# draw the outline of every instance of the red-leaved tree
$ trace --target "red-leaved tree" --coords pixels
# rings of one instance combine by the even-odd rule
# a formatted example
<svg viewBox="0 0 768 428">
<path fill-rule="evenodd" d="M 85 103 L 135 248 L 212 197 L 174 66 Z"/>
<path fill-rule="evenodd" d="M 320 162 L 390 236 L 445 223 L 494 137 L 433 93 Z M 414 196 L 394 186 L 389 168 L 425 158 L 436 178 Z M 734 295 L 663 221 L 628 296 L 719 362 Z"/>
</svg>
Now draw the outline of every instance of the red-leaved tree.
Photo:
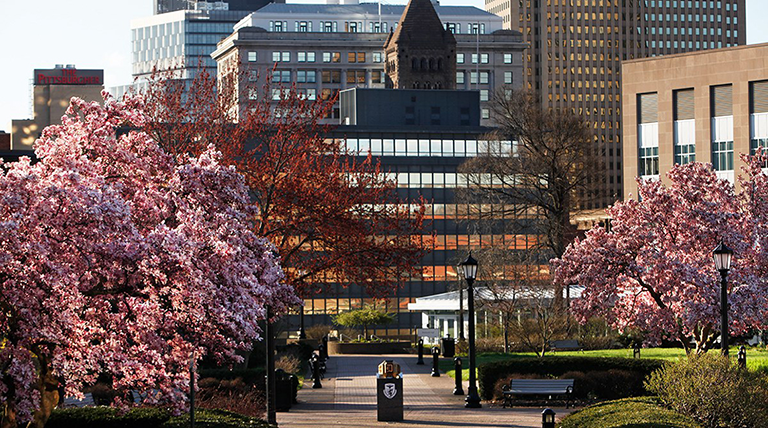
<svg viewBox="0 0 768 428">
<path fill-rule="evenodd" d="M 10 428 L 27 421 L 41 428 L 59 399 L 60 387 L 69 395 L 82 396 L 82 387 L 94 383 L 100 374 L 110 375 L 113 388 L 121 394 L 115 404 L 125 403 L 129 390 L 146 394 L 145 403 L 169 403 L 180 409 L 185 405 L 190 358 L 206 356 L 220 362 L 237 361 L 236 351 L 248 349 L 259 336 L 257 321 L 264 318 L 267 304 L 279 315 L 299 302 L 291 288 L 283 283 L 283 274 L 269 242 L 255 235 L 249 222 L 253 212 L 244 178 L 220 162 L 220 154 L 208 148 L 197 157 L 167 155 L 145 132 L 132 131 L 116 136 L 118 127 L 141 128 L 147 123 L 141 98 L 128 98 L 123 104 L 107 98 L 104 106 L 73 99 L 61 126 L 47 127 L 36 144 L 37 164 L 28 159 L 0 165 L 0 319 L 0 397 L 3 409 L 0 426 Z"/>
<path fill-rule="evenodd" d="M 336 99 L 310 100 L 302 96 L 296 88 L 267 83 L 264 87 L 254 87 L 249 77 L 254 72 L 233 66 L 229 72 L 220 72 L 218 82 L 202 69 L 191 83 L 175 79 L 173 74 L 156 73 L 145 92 L 148 104 L 152 106 L 151 121 L 144 126 L 165 148 L 176 153 L 196 153 L 205 148 L 199 142 L 212 142 L 223 154 L 223 162 L 236 167 L 243 176 L 258 209 L 254 229 L 257 235 L 267 237 L 278 249 L 287 280 L 304 299 L 327 290 L 327 284 L 360 284 L 372 298 L 388 296 L 415 272 L 415 267 L 426 252 L 427 245 L 414 237 L 423 235 L 424 209 L 423 201 L 404 201 L 397 196 L 395 181 L 387 179 L 379 163 L 366 154 L 351 157 L 342 140 L 326 138 L 331 128 L 323 123 Z"/>
<path fill-rule="evenodd" d="M 563 284 L 578 284 L 586 287 L 581 299 L 574 302 L 574 310 L 583 321 L 595 315 L 611 320 L 617 329 L 634 327 L 646 332 L 650 343 L 657 343 L 663 338 L 679 340 L 690 353 L 690 337 L 694 340 L 697 354 L 709 350 L 719 335 L 720 300 L 719 296 L 720 278 L 713 264 L 712 251 L 721 240 L 736 251 L 729 277 L 729 330 L 735 334 L 745 333 L 750 327 L 764 327 L 768 305 L 768 288 L 765 284 L 768 229 L 768 176 L 762 171 L 763 157 L 744 157 L 747 166 L 740 181 L 742 191 L 737 193 L 730 182 L 718 179 L 710 164 L 695 163 L 674 167 L 668 174 L 668 185 L 657 181 L 639 181 L 639 198 L 618 202 L 609 211 L 611 229 L 599 226 L 588 232 L 585 238 L 574 242 L 560 260 L 554 260 L 556 280 Z"/>
</svg>

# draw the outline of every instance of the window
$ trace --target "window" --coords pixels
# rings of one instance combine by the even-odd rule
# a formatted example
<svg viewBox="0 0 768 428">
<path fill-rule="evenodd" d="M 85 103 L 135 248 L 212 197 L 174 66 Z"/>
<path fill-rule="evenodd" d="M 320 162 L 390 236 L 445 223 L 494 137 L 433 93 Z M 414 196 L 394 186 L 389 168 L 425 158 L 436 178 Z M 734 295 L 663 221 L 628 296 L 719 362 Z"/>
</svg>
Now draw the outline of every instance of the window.
<svg viewBox="0 0 768 428">
<path fill-rule="evenodd" d="M 272 89 L 272 100 L 288 99 L 290 93 L 290 89 Z"/>
<path fill-rule="evenodd" d="M 323 62 L 327 63 L 330 62 L 339 63 L 340 61 L 340 52 L 324 52 L 323 55 Z"/>
<path fill-rule="evenodd" d="M 658 146 L 653 147 L 641 147 L 639 150 L 639 170 L 638 172 L 640 176 L 655 176 L 659 175 L 659 161 Z"/>
<path fill-rule="evenodd" d="M 371 22 L 370 25 L 370 32 L 375 33 L 384 33 L 388 31 L 387 26 L 388 28 L 388 24 L 385 22 Z"/>
<path fill-rule="evenodd" d="M 289 62 L 290 60 L 290 52 L 284 51 L 283 52 L 273 51 L 272 54 L 272 61 L 275 62 Z"/>
<path fill-rule="evenodd" d="M 316 98 L 316 89 L 314 88 L 305 88 L 307 89 L 301 88 L 303 89 L 297 89 L 297 91 L 298 97 L 303 99 L 310 100 L 315 100 Z"/>
<path fill-rule="evenodd" d="M 486 71 L 481 71 L 480 74 L 480 84 L 488 84 L 489 78 L 489 73 Z M 477 72 L 473 71 L 471 72 L 470 73 L 470 83 L 472 84 L 476 84 L 478 83 L 477 78 Z"/>
<path fill-rule="evenodd" d="M 365 78 L 365 70 L 347 70 L 347 78 L 346 80 L 348 84 L 355 85 L 363 85 L 366 83 Z"/>
<path fill-rule="evenodd" d="M 376 63 L 380 63 L 383 62 L 383 57 L 382 52 L 373 52 L 372 55 L 372 62 Z"/>
<path fill-rule="evenodd" d="M 459 84 L 463 84 L 465 83 L 464 72 L 460 72 L 462 71 L 456 73 L 456 83 Z"/>
<path fill-rule="evenodd" d="M 286 83 L 290 83 L 291 79 L 291 74 L 290 70 L 277 70 L 273 71 L 273 77 L 272 81 L 275 82 Z"/>
<path fill-rule="evenodd" d="M 349 52 L 348 55 L 348 62 L 351 63 L 361 62 L 365 62 L 365 52 Z"/>
<path fill-rule="evenodd" d="M 297 70 L 297 83 L 316 83 L 316 71 L 312 70 Z"/>
<path fill-rule="evenodd" d="M 270 21 L 270 31 L 273 32 L 282 32 L 286 31 L 287 27 L 287 21 Z"/>
<path fill-rule="evenodd" d="M 451 32 L 451 33 L 458 34 L 461 32 L 461 24 L 459 23 L 446 23 L 445 25 L 445 29 Z"/>
<path fill-rule="evenodd" d="M 295 31 L 298 32 L 311 32 L 312 30 L 312 22 L 310 21 L 296 21 L 295 24 Z"/>
<path fill-rule="evenodd" d="M 346 32 L 350 32 L 354 33 L 357 32 L 362 31 L 362 24 L 359 22 L 345 22 L 345 28 Z"/>
<path fill-rule="evenodd" d="M 504 74 L 504 84 L 512 84 L 513 82 L 513 72 L 509 71 L 505 71 Z"/>
<path fill-rule="evenodd" d="M 481 109 L 481 118 L 484 119 L 489 119 L 490 117 L 490 113 L 488 108 L 485 108 Z"/>
<path fill-rule="evenodd" d="M 508 53 L 504 53 L 506 54 L 503 54 L 503 60 L 504 64 L 512 64 L 513 62 L 513 58 L 512 54 Z"/>
<path fill-rule="evenodd" d="M 464 62 L 464 54 L 462 53 L 457 53 L 456 56 L 456 60 L 457 64 L 463 64 Z"/>
<path fill-rule="evenodd" d="M 485 89 L 481 89 L 483 90 L 480 90 L 480 101 L 488 101 L 489 99 L 489 90 Z"/>
<path fill-rule="evenodd" d="M 482 64 L 486 64 L 489 63 L 489 54 L 485 53 L 481 53 L 480 56 L 480 61 Z"/>
<path fill-rule="evenodd" d="M 384 70 L 375 70 L 371 71 L 371 83 L 385 83 L 384 77 L 385 75 L 383 71 Z"/>
<path fill-rule="evenodd" d="M 326 71 L 322 71 L 322 82 L 325 83 L 340 83 L 340 71 L 334 70 L 324 70 Z"/>
<path fill-rule="evenodd" d="M 247 54 L 247 58 L 248 62 L 256 62 L 258 59 L 258 55 L 257 51 L 248 51 Z"/>
<path fill-rule="evenodd" d="M 323 100 L 327 100 L 331 98 L 332 94 L 332 90 L 327 88 L 323 88 L 321 91 L 320 98 Z"/>
<path fill-rule="evenodd" d="M 300 62 L 315 62 L 315 52 L 298 52 L 297 55 L 297 61 Z"/>
</svg>

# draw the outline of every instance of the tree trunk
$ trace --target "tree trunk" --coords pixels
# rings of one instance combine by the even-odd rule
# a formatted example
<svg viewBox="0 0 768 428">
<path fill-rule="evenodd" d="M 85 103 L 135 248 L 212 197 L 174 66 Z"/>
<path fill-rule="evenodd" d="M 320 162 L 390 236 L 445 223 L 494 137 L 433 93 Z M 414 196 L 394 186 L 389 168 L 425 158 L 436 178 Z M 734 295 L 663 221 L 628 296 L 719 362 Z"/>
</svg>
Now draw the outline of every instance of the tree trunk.
<svg viewBox="0 0 768 428">
<path fill-rule="evenodd" d="M 28 427 L 40 428 L 44 427 L 54 408 L 58 405 L 59 399 L 59 380 L 53 375 L 53 371 L 47 357 L 41 356 L 38 359 L 40 366 L 40 373 L 37 386 L 41 396 L 40 408 L 34 414 L 33 420 Z"/>
<path fill-rule="evenodd" d="M 18 428 L 18 424 L 16 418 L 16 414 L 15 409 L 6 405 L 4 409 L 2 420 L 0 423 L 0 428 Z"/>
</svg>

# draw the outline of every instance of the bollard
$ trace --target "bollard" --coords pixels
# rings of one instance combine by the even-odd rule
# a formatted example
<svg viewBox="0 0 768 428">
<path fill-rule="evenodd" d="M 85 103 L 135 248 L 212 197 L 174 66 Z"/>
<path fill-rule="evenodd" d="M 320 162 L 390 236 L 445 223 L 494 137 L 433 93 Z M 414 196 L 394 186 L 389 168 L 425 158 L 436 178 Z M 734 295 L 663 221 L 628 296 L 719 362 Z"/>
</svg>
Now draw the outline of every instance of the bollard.
<svg viewBox="0 0 768 428">
<path fill-rule="evenodd" d="M 542 413 L 542 428 L 555 428 L 555 418 L 556 414 L 551 408 L 546 408 Z"/>
<path fill-rule="evenodd" d="M 739 368 L 742 369 L 746 369 L 746 350 L 744 345 L 743 345 L 739 347 L 739 350 L 737 356 L 737 363 Z"/>
<path fill-rule="evenodd" d="M 425 364 L 423 358 L 423 339 L 419 339 L 417 344 L 418 350 L 418 360 L 416 364 L 419 365 L 423 365 Z"/>
<path fill-rule="evenodd" d="M 317 349 L 319 359 L 322 361 L 323 361 L 328 357 L 324 356 L 327 355 L 327 351 L 324 345 L 321 343 L 318 347 L 318 351 Z"/>
<path fill-rule="evenodd" d="M 460 357 L 455 357 L 454 359 L 455 367 L 454 365 L 455 375 L 455 387 L 453 391 L 453 395 L 464 395 L 463 385 L 462 366 L 462 361 Z"/>
<path fill-rule="evenodd" d="M 321 358 L 326 360 L 329 358 L 328 351 L 328 336 L 327 334 L 322 337 L 322 342 L 323 350 L 320 356 Z"/>
<path fill-rule="evenodd" d="M 639 343 L 635 343 L 633 347 L 633 356 L 635 359 L 639 359 L 640 357 L 640 345 Z"/>
<path fill-rule="evenodd" d="M 431 352 L 431 353 L 433 357 L 433 365 L 431 375 L 433 377 L 439 377 L 440 373 L 438 367 L 438 361 L 440 353 L 440 348 L 437 346 L 433 346 Z"/>
<path fill-rule="evenodd" d="M 320 381 L 320 362 L 317 354 L 313 354 L 310 360 L 310 366 L 312 370 L 313 382 L 312 389 L 318 389 L 323 387 Z"/>
</svg>

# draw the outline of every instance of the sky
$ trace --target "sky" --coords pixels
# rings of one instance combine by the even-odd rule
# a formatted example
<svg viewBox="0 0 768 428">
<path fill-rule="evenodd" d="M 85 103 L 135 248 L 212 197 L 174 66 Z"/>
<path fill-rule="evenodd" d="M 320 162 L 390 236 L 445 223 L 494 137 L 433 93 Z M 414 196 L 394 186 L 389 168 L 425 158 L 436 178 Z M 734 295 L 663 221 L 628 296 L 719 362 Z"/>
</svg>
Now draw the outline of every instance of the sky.
<svg viewBox="0 0 768 428">
<path fill-rule="evenodd" d="M 10 131 L 10 119 L 32 118 L 30 83 L 35 68 L 52 68 L 57 64 L 75 64 L 78 69 L 104 69 L 105 88 L 131 83 L 130 20 L 152 14 L 152 0 L 111 1 L 93 0 L 0 0 L 4 18 L 0 23 L 0 57 L 5 58 L 4 65 L 0 70 L 0 130 Z M 768 0 L 747 0 L 747 44 L 768 42 L 768 27 L 761 21 L 761 17 L 768 16 Z M 483 8 L 483 0 L 441 0 L 442 5 L 470 5 Z M 389 4 L 404 4 L 407 0 L 384 0 Z"/>
</svg>

